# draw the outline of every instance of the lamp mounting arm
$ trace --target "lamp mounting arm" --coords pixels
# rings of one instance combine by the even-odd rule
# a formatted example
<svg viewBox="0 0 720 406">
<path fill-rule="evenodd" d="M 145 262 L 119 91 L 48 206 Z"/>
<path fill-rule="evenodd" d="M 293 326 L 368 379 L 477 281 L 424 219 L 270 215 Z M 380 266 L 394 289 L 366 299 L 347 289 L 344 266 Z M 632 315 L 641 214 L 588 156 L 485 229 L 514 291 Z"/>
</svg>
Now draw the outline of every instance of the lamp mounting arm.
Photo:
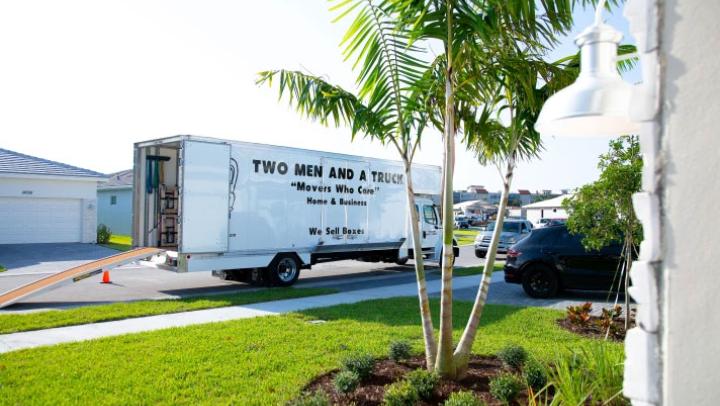
<svg viewBox="0 0 720 406">
<path fill-rule="evenodd" d="M 600 0 L 596 8 L 595 13 L 594 25 L 601 25 L 602 23 L 602 14 L 606 4 L 606 0 Z"/>
</svg>

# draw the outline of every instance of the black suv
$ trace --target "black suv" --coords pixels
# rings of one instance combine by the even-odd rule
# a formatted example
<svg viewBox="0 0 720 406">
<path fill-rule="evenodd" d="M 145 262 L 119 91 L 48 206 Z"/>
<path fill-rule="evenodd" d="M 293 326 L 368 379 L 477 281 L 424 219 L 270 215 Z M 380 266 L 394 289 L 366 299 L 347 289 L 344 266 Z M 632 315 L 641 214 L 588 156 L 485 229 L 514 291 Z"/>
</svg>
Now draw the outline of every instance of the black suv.
<svg viewBox="0 0 720 406">
<path fill-rule="evenodd" d="M 611 290 L 619 264 L 622 250 L 620 244 L 615 244 L 596 251 L 586 251 L 581 243 L 582 235 L 569 233 L 565 225 L 542 228 L 533 230 L 528 237 L 514 245 L 508 250 L 504 273 L 506 282 L 521 284 L 528 295 L 537 298 L 546 298 L 554 296 L 562 289 Z"/>
</svg>

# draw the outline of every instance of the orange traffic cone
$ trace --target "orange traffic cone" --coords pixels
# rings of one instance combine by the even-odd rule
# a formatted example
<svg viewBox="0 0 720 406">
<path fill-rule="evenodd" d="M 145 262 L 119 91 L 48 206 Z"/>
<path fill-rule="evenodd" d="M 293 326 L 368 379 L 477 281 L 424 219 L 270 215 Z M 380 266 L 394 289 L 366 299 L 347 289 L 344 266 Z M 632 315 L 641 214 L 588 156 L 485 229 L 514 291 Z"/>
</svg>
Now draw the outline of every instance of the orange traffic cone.
<svg viewBox="0 0 720 406">
<path fill-rule="evenodd" d="M 107 270 L 103 271 L 102 279 L 101 283 L 105 284 L 109 284 L 111 283 L 109 270 L 108 272 Z"/>
</svg>

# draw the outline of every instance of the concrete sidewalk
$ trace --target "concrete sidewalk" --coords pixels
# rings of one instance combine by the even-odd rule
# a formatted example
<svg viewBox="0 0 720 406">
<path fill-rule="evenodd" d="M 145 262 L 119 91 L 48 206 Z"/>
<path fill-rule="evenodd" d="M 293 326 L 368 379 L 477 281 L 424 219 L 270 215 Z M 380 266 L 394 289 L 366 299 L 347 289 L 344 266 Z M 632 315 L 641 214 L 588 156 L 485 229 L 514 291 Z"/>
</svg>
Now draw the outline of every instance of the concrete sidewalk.
<svg viewBox="0 0 720 406">
<path fill-rule="evenodd" d="M 276 301 L 171 314 L 136 318 L 114 321 L 0 335 L 0 353 L 35 347 L 80 341 L 127 334 L 200 324 L 266 316 L 300 311 L 312 308 L 354 303 L 366 300 L 418 295 L 416 282 L 377 288 L 351 291 L 328 295 Z M 466 289 L 479 286 L 481 275 L 453 278 L 453 289 Z M 435 280 L 427 282 L 429 295 L 440 292 L 440 280 Z"/>
</svg>

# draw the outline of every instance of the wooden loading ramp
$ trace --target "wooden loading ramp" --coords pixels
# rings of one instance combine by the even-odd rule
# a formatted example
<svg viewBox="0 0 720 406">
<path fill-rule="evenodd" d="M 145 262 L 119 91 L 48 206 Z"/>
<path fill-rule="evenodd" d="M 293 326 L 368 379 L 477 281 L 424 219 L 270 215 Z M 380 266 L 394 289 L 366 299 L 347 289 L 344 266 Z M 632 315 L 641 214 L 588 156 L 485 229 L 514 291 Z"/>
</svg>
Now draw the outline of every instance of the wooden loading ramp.
<svg viewBox="0 0 720 406">
<path fill-rule="evenodd" d="M 18 301 L 45 290 L 56 287 L 65 283 L 73 283 L 113 268 L 139 259 L 148 258 L 164 251 L 163 249 L 155 248 L 138 248 L 96 260 L 76 267 L 71 268 L 32 282 L 4 293 L 0 294 L 0 308 L 8 306 Z"/>
</svg>

